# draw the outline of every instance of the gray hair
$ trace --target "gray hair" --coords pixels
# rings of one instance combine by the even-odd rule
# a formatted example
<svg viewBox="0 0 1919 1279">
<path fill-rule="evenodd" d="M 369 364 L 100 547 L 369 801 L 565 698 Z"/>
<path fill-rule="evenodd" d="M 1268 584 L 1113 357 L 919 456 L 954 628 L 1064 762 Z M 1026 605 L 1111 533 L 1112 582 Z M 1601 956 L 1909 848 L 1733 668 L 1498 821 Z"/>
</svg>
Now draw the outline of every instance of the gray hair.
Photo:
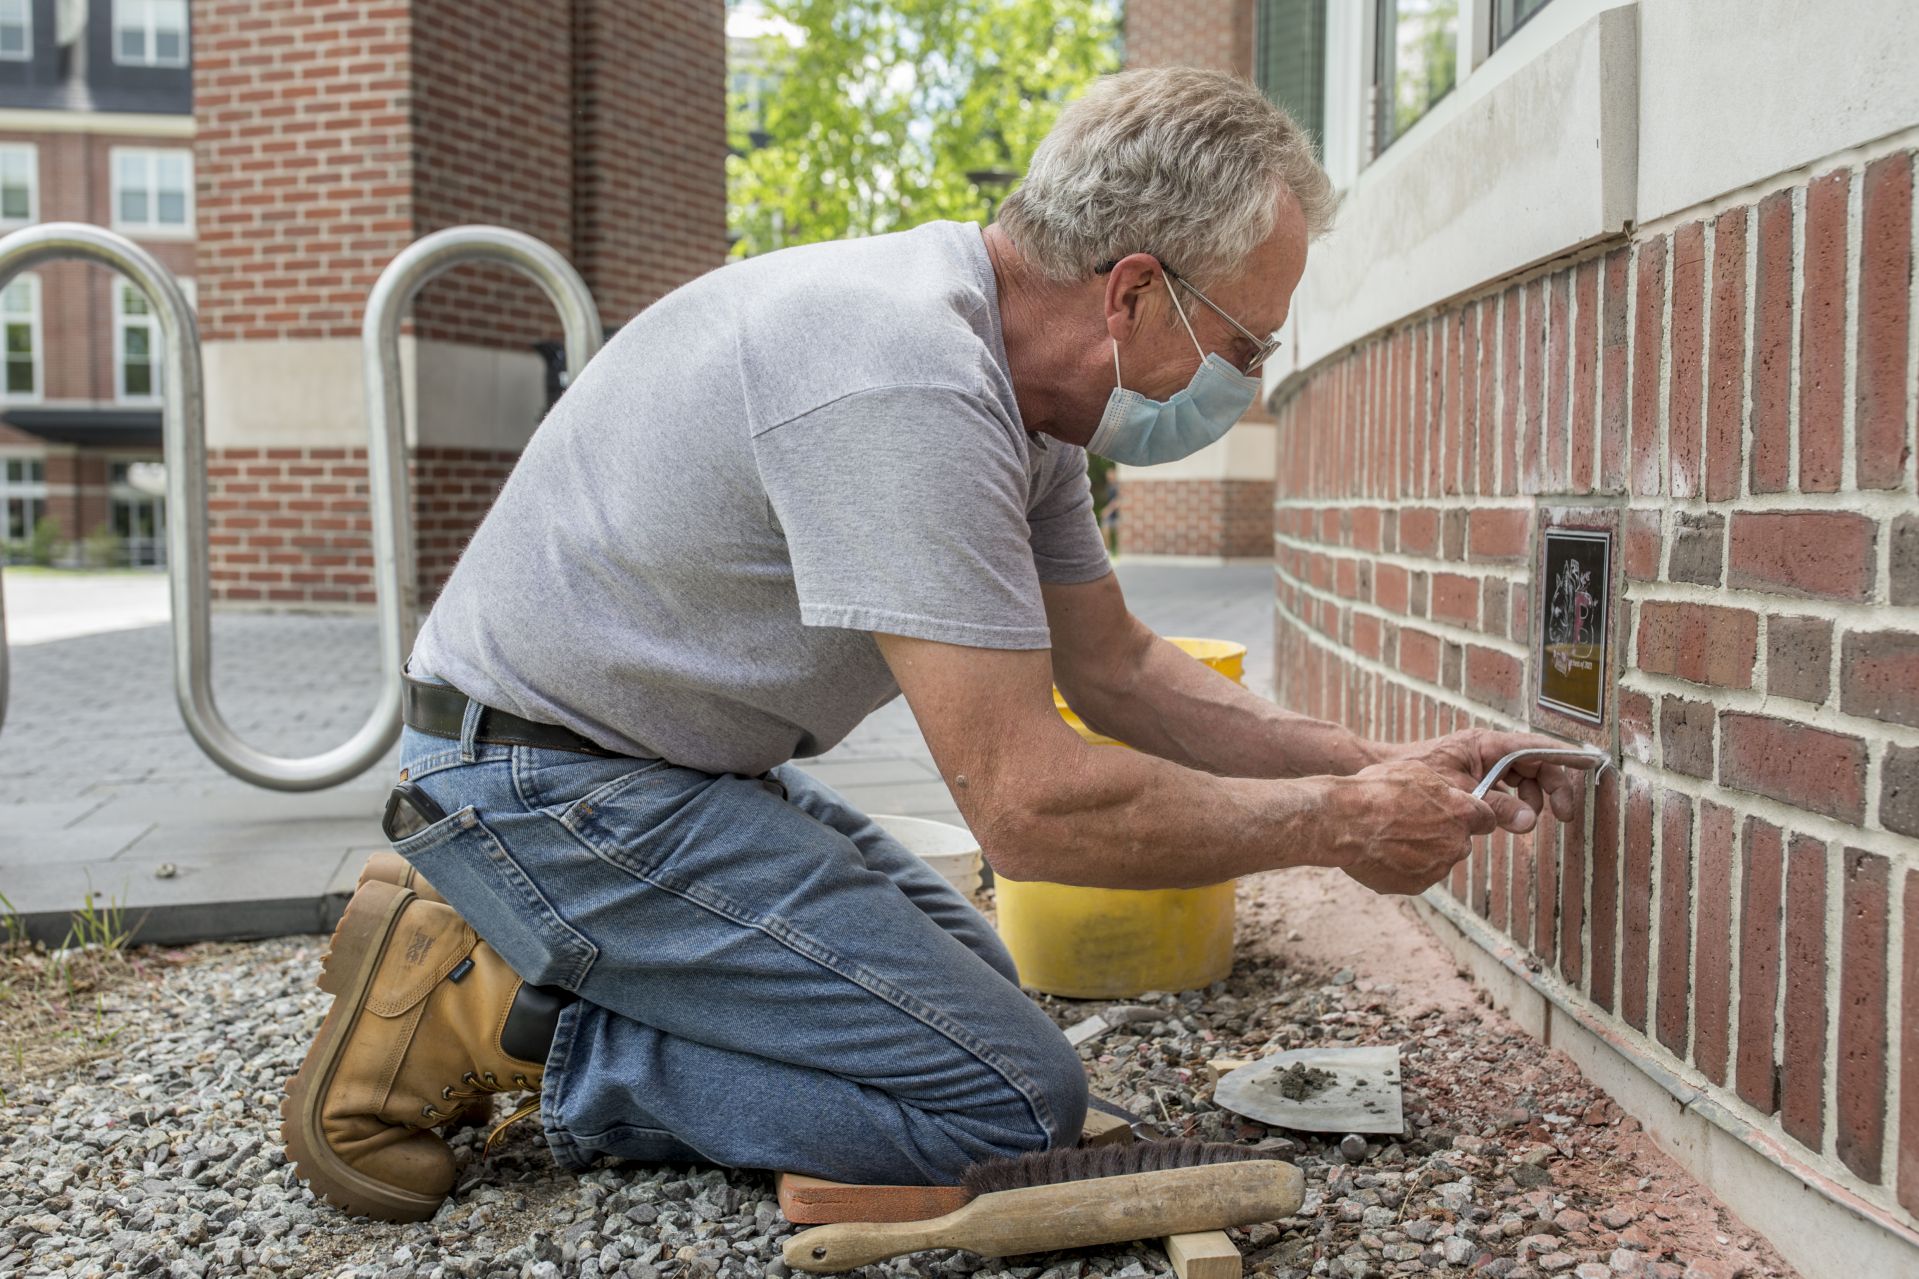
<svg viewBox="0 0 1919 1279">
<path fill-rule="evenodd" d="M 1338 196 L 1315 157 L 1310 139 L 1289 116 L 1245 80 L 1220 72 L 1170 67 L 1128 71 L 1102 78 L 1066 109 L 1036 149 L 1022 185 L 1005 199 L 995 219 L 1023 256 L 1047 278 L 1061 282 L 1084 279 L 1105 264 L 1136 252 L 1152 252 L 1175 270 L 1204 285 L 1232 272 L 1273 230 L 1280 191 L 1291 191 L 1303 211 L 1309 241 L 1330 227 Z"/>
</svg>

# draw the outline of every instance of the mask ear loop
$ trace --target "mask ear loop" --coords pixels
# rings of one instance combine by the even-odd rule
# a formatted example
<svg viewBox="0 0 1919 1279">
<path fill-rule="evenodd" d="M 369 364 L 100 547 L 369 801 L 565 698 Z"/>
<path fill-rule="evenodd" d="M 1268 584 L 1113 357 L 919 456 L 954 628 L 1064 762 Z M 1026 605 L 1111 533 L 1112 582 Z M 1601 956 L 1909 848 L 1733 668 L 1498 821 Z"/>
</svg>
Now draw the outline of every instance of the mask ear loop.
<svg viewBox="0 0 1919 1279">
<path fill-rule="evenodd" d="M 1177 292 L 1170 277 L 1166 276 L 1168 291 L 1180 319 L 1201 358 L 1202 364 L 1208 356 L 1205 350 L 1201 347 L 1179 300 Z"/>
<path fill-rule="evenodd" d="M 1120 369 L 1119 357 L 1116 338 L 1112 340 L 1112 350 L 1115 367 L 1115 371 L 1116 387 L 1124 390 Z"/>
</svg>

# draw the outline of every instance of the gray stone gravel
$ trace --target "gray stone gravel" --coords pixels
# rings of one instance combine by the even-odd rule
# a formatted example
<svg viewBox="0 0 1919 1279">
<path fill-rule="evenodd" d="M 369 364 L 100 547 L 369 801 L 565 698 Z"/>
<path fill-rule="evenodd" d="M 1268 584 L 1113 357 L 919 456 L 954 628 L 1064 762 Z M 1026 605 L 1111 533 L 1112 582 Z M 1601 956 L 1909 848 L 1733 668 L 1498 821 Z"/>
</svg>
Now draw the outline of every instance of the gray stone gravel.
<svg viewBox="0 0 1919 1279">
<path fill-rule="evenodd" d="M 461 1186 L 432 1222 L 396 1226 L 347 1218 L 313 1199 L 293 1176 L 277 1138 L 279 1091 L 302 1057 L 327 1001 L 312 983 L 326 939 L 308 936 L 154 956 L 155 979 L 115 994 L 103 1014 L 122 1028 L 113 1054 L 65 1075 L 10 1089 L 0 1111 L 0 1275 L 273 1276 L 626 1276 L 630 1279 L 788 1279 L 778 1249 L 789 1234 L 766 1173 L 622 1166 L 575 1177 L 555 1169 L 531 1123 L 513 1129 L 489 1162 L 480 1162 L 481 1128 L 451 1138 L 467 1168 Z M 1309 1196 L 1299 1217 L 1235 1232 L 1251 1272 L 1280 1279 L 1428 1274 L 1524 1279 L 1563 1274 L 1663 1278 L 1791 1274 L 1765 1247 L 1723 1216 L 1726 1248 L 1697 1248 L 1662 1204 L 1639 1169 L 1605 1144 L 1621 1120 L 1574 1072 L 1551 1067 L 1542 1048 L 1466 1010 L 1402 1009 L 1390 989 L 1244 958 L 1230 980 L 1207 990 L 1129 1001 L 1111 1029 L 1081 1046 L 1098 1092 L 1175 1133 L 1285 1150 L 1308 1175 Z M 1326 1042 L 1402 1043 L 1410 1134 L 1355 1144 L 1270 1131 L 1212 1106 L 1210 1060 Z M 992 1261 L 953 1251 L 921 1254 L 855 1272 L 864 1278 L 983 1275 L 1031 1279 L 1139 1279 L 1171 1273 L 1155 1245 Z M 1041 999 L 1062 1027 L 1082 1021 L 1102 1006 Z"/>
</svg>

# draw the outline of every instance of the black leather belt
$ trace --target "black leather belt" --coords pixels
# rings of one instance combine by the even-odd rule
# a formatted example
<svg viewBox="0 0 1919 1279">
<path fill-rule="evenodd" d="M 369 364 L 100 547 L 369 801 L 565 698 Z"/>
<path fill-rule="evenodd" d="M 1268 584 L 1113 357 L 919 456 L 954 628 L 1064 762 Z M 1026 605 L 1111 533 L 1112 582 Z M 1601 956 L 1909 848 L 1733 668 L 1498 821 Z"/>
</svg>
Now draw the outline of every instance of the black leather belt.
<svg viewBox="0 0 1919 1279">
<path fill-rule="evenodd" d="M 620 752 L 612 751 L 565 727 L 528 720 L 491 707 L 480 706 L 475 740 L 482 743 L 532 746 L 613 758 L 628 758 Z M 409 726 L 423 733 L 459 741 L 470 699 L 451 685 L 427 683 L 403 677 L 403 721 Z"/>
</svg>

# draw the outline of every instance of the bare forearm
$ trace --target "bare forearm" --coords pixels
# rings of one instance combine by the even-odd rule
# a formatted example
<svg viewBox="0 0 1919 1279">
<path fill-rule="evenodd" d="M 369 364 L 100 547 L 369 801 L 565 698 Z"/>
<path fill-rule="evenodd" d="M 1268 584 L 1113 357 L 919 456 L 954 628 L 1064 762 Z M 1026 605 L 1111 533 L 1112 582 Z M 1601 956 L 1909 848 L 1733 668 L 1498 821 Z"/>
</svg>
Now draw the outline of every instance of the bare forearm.
<svg viewBox="0 0 1919 1279">
<path fill-rule="evenodd" d="M 1024 812 L 1016 835 L 986 841 L 996 872 L 1007 877 L 1102 887 L 1139 889 L 1200 886 L 1268 870 L 1305 865 L 1341 865 L 1349 853 L 1335 811 L 1351 781 L 1328 777 L 1274 780 L 1212 776 L 1146 754 L 1076 744 L 1076 749 L 1055 760 L 1044 783 L 1032 789 L 1049 797 L 1044 805 Z"/>
<path fill-rule="evenodd" d="M 1138 643 L 1130 677 L 1122 687 L 1081 692 L 1073 700 L 1074 708 L 1090 726 L 1139 750 L 1217 775 L 1250 778 L 1277 778 L 1351 774 L 1379 759 L 1375 746 L 1336 724 L 1287 711 L 1216 673 L 1149 631 Z"/>
</svg>

